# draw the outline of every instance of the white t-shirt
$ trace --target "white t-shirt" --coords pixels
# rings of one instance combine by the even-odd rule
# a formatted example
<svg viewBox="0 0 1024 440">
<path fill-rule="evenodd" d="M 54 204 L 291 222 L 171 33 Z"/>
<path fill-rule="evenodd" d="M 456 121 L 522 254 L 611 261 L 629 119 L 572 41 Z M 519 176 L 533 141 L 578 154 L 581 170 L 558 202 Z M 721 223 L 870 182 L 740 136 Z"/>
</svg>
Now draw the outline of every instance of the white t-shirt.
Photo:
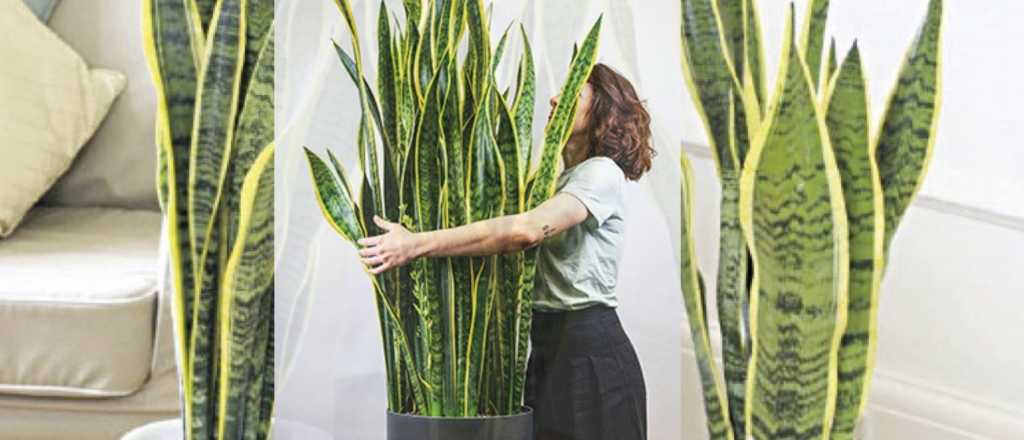
<svg viewBox="0 0 1024 440">
<path fill-rule="evenodd" d="M 626 181 L 624 173 L 614 161 L 608 157 L 597 156 L 588 159 L 564 171 L 557 182 L 557 192 L 569 194 L 580 200 L 590 213 L 585 221 L 545 240 L 538 251 L 537 275 L 534 293 L 534 309 L 554 311 L 578 310 L 597 305 L 617 307 L 618 303 L 615 293 L 624 232 L 624 206 L 622 192 Z"/>
</svg>

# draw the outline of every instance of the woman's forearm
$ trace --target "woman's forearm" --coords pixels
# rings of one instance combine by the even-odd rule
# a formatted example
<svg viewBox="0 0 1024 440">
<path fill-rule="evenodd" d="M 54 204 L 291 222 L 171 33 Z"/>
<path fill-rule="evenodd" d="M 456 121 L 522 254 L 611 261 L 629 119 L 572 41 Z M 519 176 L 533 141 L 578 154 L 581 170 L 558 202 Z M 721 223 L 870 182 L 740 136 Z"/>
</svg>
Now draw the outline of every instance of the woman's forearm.
<svg viewBox="0 0 1024 440">
<path fill-rule="evenodd" d="M 524 213 L 476 222 L 468 225 L 442 230 L 418 233 L 412 233 L 400 225 L 375 216 L 373 220 L 386 234 L 360 239 L 360 257 L 374 275 L 396 267 L 401 267 L 419 257 L 485 256 L 518 251 L 536 246 L 545 239 L 584 221 L 588 214 L 586 207 L 572 195 L 558 194 L 536 208 Z"/>
<path fill-rule="evenodd" d="M 528 215 L 521 214 L 495 218 L 453 228 L 419 233 L 415 234 L 418 256 L 428 257 L 483 256 L 514 252 L 537 245 L 544 238 L 543 225 L 532 225 Z"/>
</svg>

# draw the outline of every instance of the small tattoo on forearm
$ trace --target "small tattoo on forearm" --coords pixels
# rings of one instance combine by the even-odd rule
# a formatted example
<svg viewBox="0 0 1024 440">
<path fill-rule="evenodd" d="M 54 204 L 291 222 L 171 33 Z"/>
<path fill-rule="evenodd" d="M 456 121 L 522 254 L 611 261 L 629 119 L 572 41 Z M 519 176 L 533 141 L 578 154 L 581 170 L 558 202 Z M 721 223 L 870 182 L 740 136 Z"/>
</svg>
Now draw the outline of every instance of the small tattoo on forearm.
<svg viewBox="0 0 1024 440">
<path fill-rule="evenodd" d="M 553 232 L 553 228 L 552 228 L 548 225 L 543 225 L 542 230 L 544 238 L 548 238 L 551 234 Z"/>
</svg>

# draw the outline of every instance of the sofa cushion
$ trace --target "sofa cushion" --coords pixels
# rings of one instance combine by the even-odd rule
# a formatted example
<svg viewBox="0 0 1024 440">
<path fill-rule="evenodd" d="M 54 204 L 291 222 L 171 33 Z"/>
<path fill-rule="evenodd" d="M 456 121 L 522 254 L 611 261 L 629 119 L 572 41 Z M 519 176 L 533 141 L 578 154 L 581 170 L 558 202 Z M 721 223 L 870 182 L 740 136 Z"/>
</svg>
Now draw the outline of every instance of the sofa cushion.
<svg viewBox="0 0 1024 440">
<path fill-rule="evenodd" d="M 156 167 L 155 125 L 156 93 L 144 54 L 141 27 L 142 1 L 63 1 L 49 22 L 50 27 L 91 65 L 119 71 L 127 77 L 127 87 L 112 107 L 108 118 L 82 150 L 69 170 L 43 199 L 46 204 L 64 206 L 96 206 L 138 209 L 157 209 L 155 177 Z"/>
<path fill-rule="evenodd" d="M 152 363 L 157 296 L 158 253 L 161 218 L 159 212 L 88 208 L 42 208 L 30 212 L 21 228 L 0 243 L 0 336 L 0 393 L 23 395 L 74 397 L 104 397 L 130 395 L 146 382 Z"/>
</svg>

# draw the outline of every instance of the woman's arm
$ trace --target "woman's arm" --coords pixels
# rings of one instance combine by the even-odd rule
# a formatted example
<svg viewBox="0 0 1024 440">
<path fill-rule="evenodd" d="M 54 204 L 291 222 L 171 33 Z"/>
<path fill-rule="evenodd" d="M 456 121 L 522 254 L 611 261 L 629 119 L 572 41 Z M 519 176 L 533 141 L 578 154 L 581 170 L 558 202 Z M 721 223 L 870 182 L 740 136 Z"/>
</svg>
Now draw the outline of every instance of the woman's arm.
<svg viewBox="0 0 1024 440">
<path fill-rule="evenodd" d="M 518 251 L 536 246 L 545 239 L 584 221 L 589 214 L 583 203 L 572 195 L 559 193 L 533 210 L 520 214 L 501 217 L 477 222 L 453 228 L 419 233 L 411 233 L 399 224 L 386 221 L 374 216 L 374 222 L 386 231 L 383 235 L 361 239 L 359 243 L 363 248 L 359 253 L 363 261 L 374 275 L 402 266 L 419 257 L 483 256 Z"/>
</svg>

